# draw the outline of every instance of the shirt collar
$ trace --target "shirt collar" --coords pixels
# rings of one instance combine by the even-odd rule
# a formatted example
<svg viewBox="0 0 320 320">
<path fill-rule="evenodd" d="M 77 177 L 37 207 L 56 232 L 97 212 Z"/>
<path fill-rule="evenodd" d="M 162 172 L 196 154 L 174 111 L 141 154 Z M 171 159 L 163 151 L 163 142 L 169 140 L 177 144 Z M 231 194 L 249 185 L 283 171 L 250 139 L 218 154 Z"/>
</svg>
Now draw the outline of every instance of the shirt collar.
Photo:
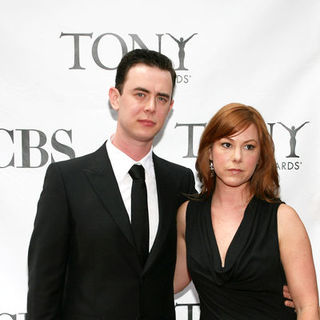
<svg viewBox="0 0 320 320">
<path fill-rule="evenodd" d="M 106 143 L 106 147 L 111 164 L 117 181 L 122 181 L 126 176 L 131 167 L 135 164 L 141 164 L 144 168 L 147 176 L 153 171 L 153 163 L 152 154 L 153 150 L 152 146 L 150 150 L 140 161 L 136 161 L 131 158 L 126 154 L 112 144 L 110 138 Z"/>
</svg>

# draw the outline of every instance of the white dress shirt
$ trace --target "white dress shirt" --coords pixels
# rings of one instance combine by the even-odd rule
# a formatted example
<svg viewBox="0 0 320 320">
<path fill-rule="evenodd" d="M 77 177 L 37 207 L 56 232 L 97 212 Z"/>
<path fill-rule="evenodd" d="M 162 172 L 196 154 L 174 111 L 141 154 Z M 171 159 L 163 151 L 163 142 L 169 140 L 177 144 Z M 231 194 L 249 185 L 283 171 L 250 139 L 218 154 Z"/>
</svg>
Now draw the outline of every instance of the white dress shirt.
<svg viewBox="0 0 320 320">
<path fill-rule="evenodd" d="M 139 164 L 143 166 L 145 170 L 145 180 L 147 191 L 148 212 L 149 220 L 149 251 L 150 251 L 154 242 L 158 228 L 159 220 L 159 212 L 157 190 L 154 166 L 152 156 L 152 148 L 144 158 L 137 162 L 113 145 L 110 138 L 106 143 L 106 147 L 108 154 L 118 185 L 122 198 L 130 220 L 131 222 L 131 197 L 132 179 L 128 172 L 134 164 Z"/>
</svg>

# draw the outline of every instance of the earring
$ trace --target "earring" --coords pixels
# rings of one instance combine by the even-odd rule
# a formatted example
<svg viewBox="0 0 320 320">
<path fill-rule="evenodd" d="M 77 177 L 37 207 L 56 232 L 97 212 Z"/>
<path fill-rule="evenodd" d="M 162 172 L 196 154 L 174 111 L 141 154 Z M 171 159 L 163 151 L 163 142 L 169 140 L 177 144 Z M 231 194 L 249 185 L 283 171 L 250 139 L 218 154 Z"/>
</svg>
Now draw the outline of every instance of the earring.
<svg viewBox="0 0 320 320">
<path fill-rule="evenodd" d="M 210 174 L 211 177 L 214 177 L 215 172 L 213 162 L 212 160 L 209 160 L 209 164 Z"/>
</svg>

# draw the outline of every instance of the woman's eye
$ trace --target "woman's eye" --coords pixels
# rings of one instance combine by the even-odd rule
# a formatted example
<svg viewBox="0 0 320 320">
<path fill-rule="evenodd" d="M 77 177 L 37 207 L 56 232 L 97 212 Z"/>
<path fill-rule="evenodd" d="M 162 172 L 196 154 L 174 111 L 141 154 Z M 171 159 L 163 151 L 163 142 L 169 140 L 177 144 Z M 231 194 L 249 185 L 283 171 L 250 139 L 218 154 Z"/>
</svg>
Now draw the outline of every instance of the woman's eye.
<svg viewBox="0 0 320 320">
<path fill-rule="evenodd" d="M 245 144 L 245 149 L 248 150 L 252 150 L 256 147 L 254 145 L 250 144 L 246 145 Z"/>
<path fill-rule="evenodd" d="M 223 142 L 222 145 L 222 146 L 226 148 L 230 148 L 231 147 L 231 143 L 227 142 Z"/>
</svg>

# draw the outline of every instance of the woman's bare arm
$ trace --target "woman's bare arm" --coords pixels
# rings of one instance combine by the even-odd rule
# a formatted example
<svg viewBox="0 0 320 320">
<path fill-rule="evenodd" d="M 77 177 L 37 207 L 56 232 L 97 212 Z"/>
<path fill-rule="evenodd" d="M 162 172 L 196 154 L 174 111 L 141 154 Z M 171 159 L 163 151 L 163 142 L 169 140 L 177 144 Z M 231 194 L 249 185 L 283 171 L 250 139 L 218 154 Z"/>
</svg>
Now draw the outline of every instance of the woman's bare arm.
<svg viewBox="0 0 320 320">
<path fill-rule="evenodd" d="M 185 239 L 186 219 L 186 209 L 188 204 L 188 200 L 187 202 L 183 203 L 178 210 L 177 217 L 177 256 L 175 272 L 174 277 L 174 293 L 177 293 L 181 291 L 190 283 L 191 279 L 187 268 L 186 245 Z"/>
<path fill-rule="evenodd" d="M 318 298 L 318 293 L 316 277 L 310 242 L 305 228 L 303 224 L 295 210 L 285 204 L 281 204 L 278 211 L 278 231 L 281 260 L 284 268 L 290 293 L 294 302 L 297 314 L 297 319 L 319 320 L 318 307 L 319 303 Z"/>
</svg>

